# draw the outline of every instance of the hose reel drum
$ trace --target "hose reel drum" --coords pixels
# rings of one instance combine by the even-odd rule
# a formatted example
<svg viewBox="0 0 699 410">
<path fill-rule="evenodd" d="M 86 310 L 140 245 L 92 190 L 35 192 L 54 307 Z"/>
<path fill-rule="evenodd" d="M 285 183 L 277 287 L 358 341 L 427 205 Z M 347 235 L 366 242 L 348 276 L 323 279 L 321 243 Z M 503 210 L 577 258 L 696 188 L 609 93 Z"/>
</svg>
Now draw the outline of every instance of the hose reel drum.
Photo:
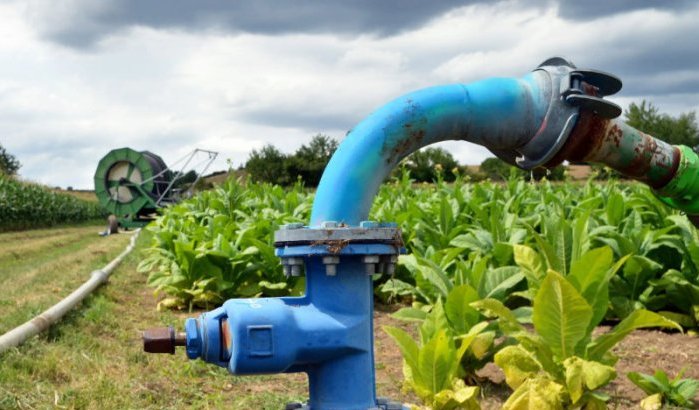
<svg viewBox="0 0 699 410">
<path fill-rule="evenodd" d="M 109 230 L 111 234 L 114 230 L 116 223 L 124 227 L 138 227 L 143 226 L 152 220 L 158 208 L 177 202 L 180 198 L 179 191 L 174 189 L 176 182 L 184 176 L 184 169 L 196 154 L 203 152 L 209 154 L 203 174 L 216 157 L 218 153 L 196 149 L 189 154 L 186 162 L 182 170 L 174 172 L 168 167 L 160 156 L 148 151 L 137 151 L 127 147 L 112 150 L 100 160 L 94 176 L 95 190 L 96 195 L 103 208 L 116 217 L 109 220 Z M 199 174 L 196 180 L 190 185 L 194 186 L 199 178 Z"/>
</svg>

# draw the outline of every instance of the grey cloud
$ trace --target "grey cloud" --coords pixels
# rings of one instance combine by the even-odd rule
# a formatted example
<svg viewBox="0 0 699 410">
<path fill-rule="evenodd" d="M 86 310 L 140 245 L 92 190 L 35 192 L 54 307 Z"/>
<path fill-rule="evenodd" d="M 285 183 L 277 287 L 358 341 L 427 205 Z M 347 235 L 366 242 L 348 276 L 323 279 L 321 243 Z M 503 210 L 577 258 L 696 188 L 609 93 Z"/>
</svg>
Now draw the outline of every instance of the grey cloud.
<svg viewBox="0 0 699 410">
<path fill-rule="evenodd" d="M 448 0 L 435 2 L 419 0 L 388 0 L 384 1 L 366 0 L 349 1 L 345 0 L 331 0 L 323 1 L 303 0 L 282 2 L 271 0 L 241 1 L 203 0 L 198 1 L 178 0 L 165 1 L 151 0 L 113 0 L 101 3 L 100 7 L 84 7 L 83 0 L 78 0 L 67 4 L 50 1 L 34 3 L 30 15 L 44 36 L 55 42 L 75 48 L 88 48 L 105 36 L 123 29 L 136 26 L 190 30 L 217 30 L 225 32 L 245 32 L 265 34 L 304 33 L 372 34 L 384 36 L 421 26 L 433 18 L 457 7 L 485 1 L 481 0 Z M 61 18 L 56 18 L 56 12 L 59 8 L 62 13 Z M 65 7 L 72 7 L 72 10 L 65 11 Z"/>
<path fill-rule="evenodd" d="M 681 11 L 696 6 L 696 0 L 671 0 L 667 1 L 659 0 L 589 0 L 585 1 L 579 0 L 559 0 L 559 15 L 564 18 L 572 20 L 589 20 L 616 14 L 646 9 L 656 9 L 672 11 Z"/>
<path fill-rule="evenodd" d="M 270 108 L 256 110 L 243 113 L 239 112 L 235 114 L 236 119 L 241 119 L 247 122 L 251 123 L 282 128 L 296 128 L 304 130 L 310 133 L 324 133 L 336 130 L 349 130 L 358 122 L 362 119 L 362 115 L 357 115 L 351 112 L 343 113 L 319 113 L 315 111 L 313 107 L 303 110 L 292 111 L 270 107 Z"/>
<path fill-rule="evenodd" d="M 672 78 L 664 79 L 660 81 L 652 81 L 642 78 L 635 78 L 624 83 L 624 95 L 642 95 L 648 98 L 673 94 L 673 95 L 692 94 L 696 97 L 699 92 L 699 77 L 695 78 L 683 79 L 675 82 Z M 668 73 L 667 76 L 672 76 L 672 73 Z"/>
</svg>

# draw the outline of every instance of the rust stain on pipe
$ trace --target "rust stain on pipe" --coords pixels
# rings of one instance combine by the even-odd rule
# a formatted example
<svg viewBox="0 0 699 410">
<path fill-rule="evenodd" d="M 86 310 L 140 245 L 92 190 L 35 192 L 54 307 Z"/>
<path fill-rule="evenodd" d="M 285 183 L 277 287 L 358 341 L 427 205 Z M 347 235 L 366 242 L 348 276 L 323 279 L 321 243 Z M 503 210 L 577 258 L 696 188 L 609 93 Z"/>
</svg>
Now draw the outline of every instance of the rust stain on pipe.
<svg viewBox="0 0 699 410">
<path fill-rule="evenodd" d="M 579 119 L 567 142 L 561 150 L 546 166 L 549 167 L 557 165 L 564 161 L 601 163 L 610 167 L 629 177 L 646 183 L 655 189 L 661 188 L 669 182 L 675 174 L 679 165 L 680 153 L 678 148 L 639 131 L 625 124 L 619 120 L 612 120 L 601 118 L 590 111 L 582 110 Z"/>
</svg>

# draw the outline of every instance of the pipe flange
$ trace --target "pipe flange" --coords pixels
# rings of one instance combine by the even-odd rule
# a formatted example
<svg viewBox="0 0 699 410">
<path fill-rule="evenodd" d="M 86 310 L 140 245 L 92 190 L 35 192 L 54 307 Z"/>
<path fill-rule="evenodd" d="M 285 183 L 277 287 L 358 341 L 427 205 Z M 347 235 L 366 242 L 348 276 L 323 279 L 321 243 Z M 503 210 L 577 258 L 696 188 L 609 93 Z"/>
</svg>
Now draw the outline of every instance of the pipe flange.
<svg viewBox="0 0 699 410">
<path fill-rule="evenodd" d="M 359 226 L 349 226 L 332 221 L 325 221 L 318 227 L 306 227 L 301 224 L 289 224 L 281 227 L 274 235 L 275 247 L 336 243 L 341 243 L 345 246 L 349 244 L 385 244 L 402 247 L 403 243 L 400 229 L 394 223 L 379 223 L 371 221 L 361 222 Z"/>
</svg>

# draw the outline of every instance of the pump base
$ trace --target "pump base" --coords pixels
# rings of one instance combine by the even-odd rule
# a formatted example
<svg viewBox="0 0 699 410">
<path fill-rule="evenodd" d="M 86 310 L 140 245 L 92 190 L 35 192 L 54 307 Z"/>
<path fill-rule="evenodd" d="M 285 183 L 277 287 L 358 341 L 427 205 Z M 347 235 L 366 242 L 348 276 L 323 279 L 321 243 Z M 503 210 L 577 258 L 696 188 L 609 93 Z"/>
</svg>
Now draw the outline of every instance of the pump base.
<svg viewBox="0 0 699 410">
<path fill-rule="evenodd" d="M 409 410 L 409 407 L 405 406 L 400 403 L 384 398 L 377 398 L 377 405 L 366 410 Z M 307 404 L 295 402 L 293 403 L 289 403 L 285 406 L 284 410 L 312 410 Z"/>
</svg>

